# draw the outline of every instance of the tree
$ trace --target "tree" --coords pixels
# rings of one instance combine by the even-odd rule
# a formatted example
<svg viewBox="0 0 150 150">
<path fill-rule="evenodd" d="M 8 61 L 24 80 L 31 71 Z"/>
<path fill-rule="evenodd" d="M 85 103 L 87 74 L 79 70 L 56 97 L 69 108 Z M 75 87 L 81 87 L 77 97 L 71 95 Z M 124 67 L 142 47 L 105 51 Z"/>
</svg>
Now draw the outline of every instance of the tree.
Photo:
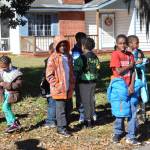
<svg viewBox="0 0 150 150">
<path fill-rule="evenodd" d="M 140 20 L 140 24 L 141 30 L 144 23 L 146 26 L 146 34 L 149 35 L 149 31 L 150 19 L 150 0 L 135 0 L 135 5 L 137 12 L 137 18 L 138 16 Z M 134 1 L 132 0 L 125 0 L 125 3 L 127 3 L 130 9 L 130 7 L 131 1 Z"/>
<path fill-rule="evenodd" d="M 23 17 L 29 9 L 31 4 L 32 4 L 34 0 L 0 0 L 0 17 L 3 19 L 8 19 L 9 21 L 9 27 L 10 25 L 13 29 L 14 28 L 18 25 L 25 25 L 26 21 L 26 20 L 23 19 Z M 17 13 L 17 17 L 16 15 Z"/>
</svg>

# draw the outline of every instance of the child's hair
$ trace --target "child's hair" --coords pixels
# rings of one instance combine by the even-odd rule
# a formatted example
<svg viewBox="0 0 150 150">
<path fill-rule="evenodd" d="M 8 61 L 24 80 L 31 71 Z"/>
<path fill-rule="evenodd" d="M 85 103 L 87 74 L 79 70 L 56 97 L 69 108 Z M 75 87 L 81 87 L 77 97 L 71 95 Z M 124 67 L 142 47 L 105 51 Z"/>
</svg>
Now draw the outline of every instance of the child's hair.
<svg viewBox="0 0 150 150">
<path fill-rule="evenodd" d="M 49 46 L 49 51 L 54 50 L 54 43 L 52 42 Z"/>
<path fill-rule="evenodd" d="M 89 37 L 88 38 L 82 39 L 81 42 L 85 49 L 91 50 L 94 49 L 95 45 L 95 43 L 93 39 Z"/>
<path fill-rule="evenodd" d="M 119 34 L 116 38 L 116 44 L 120 38 L 124 38 L 126 43 L 128 43 L 128 39 L 126 35 L 122 34 Z"/>
<path fill-rule="evenodd" d="M 4 55 L 0 57 L 0 63 L 7 64 L 8 66 L 11 62 L 11 58 L 7 56 L 4 56 Z"/>
<path fill-rule="evenodd" d="M 86 38 L 87 37 L 85 33 L 83 32 L 78 32 L 77 34 L 76 32 L 75 38 L 77 42 L 81 41 L 81 40 Z"/>
<path fill-rule="evenodd" d="M 135 35 L 132 35 L 128 36 L 127 40 L 128 38 L 128 44 L 134 42 L 132 41 L 137 41 L 139 44 L 139 38 Z"/>
</svg>

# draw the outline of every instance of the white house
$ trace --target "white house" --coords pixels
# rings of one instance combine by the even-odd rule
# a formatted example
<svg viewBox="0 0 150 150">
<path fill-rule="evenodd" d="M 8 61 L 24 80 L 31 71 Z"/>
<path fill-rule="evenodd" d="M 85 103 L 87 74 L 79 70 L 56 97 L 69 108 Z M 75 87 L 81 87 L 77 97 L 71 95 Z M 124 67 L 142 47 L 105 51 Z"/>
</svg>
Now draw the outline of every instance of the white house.
<svg viewBox="0 0 150 150">
<path fill-rule="evenodd" d="M 0 19 L 0 52 L 4 52 L 9 51 L 14 54 L 19 54 L 23 51 L 33 52 L 34 51 L 47 51 L 48 46 L 53 40 L 53 36 L 61 34 L 67 35 L 69 40 L 74 40 L 73 34 L 79 31 L 82 31 L 94 38 L 96 44 L 96 48 L 103 51 L 112 50 L 115 44 L 115 37 L 119 34 L 123 34 L 130 35 L 134 34 L 138 36 L 140 40 L 140 48 L 145 51 L 150 51 L 150 43 L 146 36 L 146 30 L 144 25 L 141 32 L 140 27 L 140 23 L 136 15 L 136 11 L 134 7 L 134 0 L 131 6 L 130 14 L 128 12 L 128 8 L 122 0 L 87 0 L 89 1 L 80 0 L 80 2 L 76 3 L 78 1 L 74 0 L 71 4 L 63 3 L 63 0 L 35 0 L 31 8 L 27 14 L 24 18 L 27 20 L 27 24 L 24 26 L 19 26 L 15 29 L 7 28 L 8 20 L 4 20 Z"/>
</svg>

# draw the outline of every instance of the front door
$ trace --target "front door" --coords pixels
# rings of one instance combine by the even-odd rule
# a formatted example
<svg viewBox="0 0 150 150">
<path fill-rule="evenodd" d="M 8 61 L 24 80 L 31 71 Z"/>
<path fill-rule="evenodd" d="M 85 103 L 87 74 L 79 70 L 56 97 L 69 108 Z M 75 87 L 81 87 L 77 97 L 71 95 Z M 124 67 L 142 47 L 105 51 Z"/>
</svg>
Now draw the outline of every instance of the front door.
<svg viewBox="0 0 150 150">
<path fill-rule="evenodd" d="M 115 44 L 114 31 L 114 14 L 102 14 L 101 19 L 101 34 L 100 38 L 101 46 L 102 49 L 111 49 L 113 48 Z"/>
</svg>

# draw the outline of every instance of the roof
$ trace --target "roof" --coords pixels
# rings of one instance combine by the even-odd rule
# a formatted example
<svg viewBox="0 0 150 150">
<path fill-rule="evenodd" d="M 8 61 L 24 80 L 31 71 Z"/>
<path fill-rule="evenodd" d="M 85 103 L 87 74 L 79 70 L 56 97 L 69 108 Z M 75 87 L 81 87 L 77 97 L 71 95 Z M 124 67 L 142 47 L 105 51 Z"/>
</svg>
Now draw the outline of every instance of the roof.
<svg viewBox="0 0 150 150">
<path fill-rule="evenodd" d="M 124 0 L 93 0 L 90 2 L 86 4 L 82 5 L 67 4 L 63 4 L 62 5 L 61 0 L 36 0 L 32 3 L 30 11 L 31 10 L 38 10 L 42 11 L 42 9 L 46 11 L 90 11 L 100 9 L 127 9 L 127 5 L 124 2 Z"/>
<path fill-rule="evenodd" d="M 45 9 L 57 11 L 60 10 L 58 11 L 63 11 L 67 10 L 68 12 L 68 10 L 73 11 L 81 11 L 82 9 L 82 5 L 65 4 L 62 4 L 61 0 L 35 0 L 32 4 L 30 10 L 31 10 L 35 9 L 34 10 L 38 9 L 36 10 L 41 9 Z"/>
</svg>

